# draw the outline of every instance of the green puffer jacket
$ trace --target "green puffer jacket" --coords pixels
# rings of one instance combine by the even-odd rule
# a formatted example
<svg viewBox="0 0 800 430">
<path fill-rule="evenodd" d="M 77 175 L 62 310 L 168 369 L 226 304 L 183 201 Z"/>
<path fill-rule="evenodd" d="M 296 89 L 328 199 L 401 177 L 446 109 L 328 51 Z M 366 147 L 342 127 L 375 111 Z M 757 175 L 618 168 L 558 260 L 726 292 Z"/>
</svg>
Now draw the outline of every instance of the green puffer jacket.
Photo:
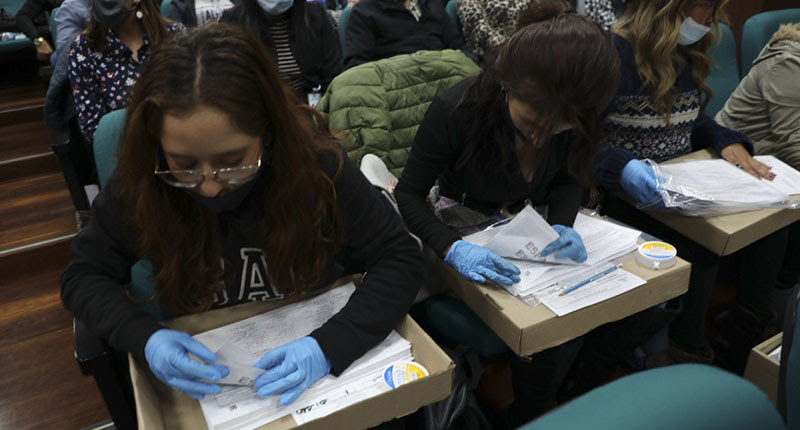
<svg viewBox="0 0 800 430">
<path fill-rule="evenodd" d="M 346 132 L 342 144 L 351 159 L 360 164 L 361 158 L 370 152 L 382 159 L 392 173 L 398 177 L 406 163 L 417 129 L 433 99 L 464 78 L 478 74 L 481 69 L 460 51 L 446 50 L 441 51 L 422 51 L 363 64 L 345 71 L 332 81 L 317 108 L 328 120 L 331 131 L 335 134 Z"/>
</svg>

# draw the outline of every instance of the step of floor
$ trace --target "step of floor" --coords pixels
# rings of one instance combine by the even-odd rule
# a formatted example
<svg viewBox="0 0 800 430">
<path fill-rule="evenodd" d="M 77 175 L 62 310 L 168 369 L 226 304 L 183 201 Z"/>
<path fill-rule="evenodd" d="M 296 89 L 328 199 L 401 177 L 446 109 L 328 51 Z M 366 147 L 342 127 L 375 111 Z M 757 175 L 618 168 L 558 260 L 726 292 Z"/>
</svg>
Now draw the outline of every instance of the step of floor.
<svg viewBox="0 0 800 430">
<path fill-rule="evenodd" d="M 22 254 L 32 258 L 46 248 L 69 240 L 77 231 L 74 208 L 61 172 L 56 172 L 0 183 L 0 261 L 18 254 Z"/>
<path fill-rule="evenodd" d="M 0 375 L 0 428 L 26 429 L 53 428 L 78 429 L 103 420 L 109 416 L 93 378 L 82 375 L 73 357 L 72 316 L 63 306 L 60 299 L 59 277 L 63 269 L 63 263 L 51 260 L 46 267 L 40 267 L 37 271 L 0 284 L 0 366 L 3 370 Z"/>
</svg>

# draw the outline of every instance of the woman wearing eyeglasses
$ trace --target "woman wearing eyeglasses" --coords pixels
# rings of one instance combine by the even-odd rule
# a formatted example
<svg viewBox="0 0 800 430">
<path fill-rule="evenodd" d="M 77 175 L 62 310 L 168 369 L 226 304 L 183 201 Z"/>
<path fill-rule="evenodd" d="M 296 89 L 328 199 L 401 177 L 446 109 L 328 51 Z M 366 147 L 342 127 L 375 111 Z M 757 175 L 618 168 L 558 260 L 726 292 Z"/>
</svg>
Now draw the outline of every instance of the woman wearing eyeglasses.
<svg viewBox="0 0 800 430">
<path fill-rule="evenodd" d="M 281 404 L 291 403 L 312 383 L 330 372 L 336 375 L 384 338 L 409 310 L 421 282 L 421 253 L 390 204 L 373 188 L 337 146 L 318 114 L 295 98 L 258 42 L 231 26 L 214 24 L 184 33 L 155 52 L 133 90 L 117 170 L 95 201 L 90 223 L 71 243 L 71 261 L 62 278 L 62 295 L 65 306 L 114 348 L 130 352 L 165 384 L 195 398 L 220 392 L 219 386 L 198 380 L 215 381 L 229 373 L 224 367 L 214 366 L 215 355 L 185 334 L 167 329 L 125 294 L 131 266 L 140 258 L 151 261 L 157 289 L 153 298 L 169 318 L 249 301 L 281 300 L 328 284 L 345 273 L 367 272 L 363 282 L 340 312 L 311 334 L 269 352 L 257 365 L 270 370 L 254 382 L 260 396 L 281 394 Z M 201 362 L 187 358 L 191 351 Z"/>
</svg>

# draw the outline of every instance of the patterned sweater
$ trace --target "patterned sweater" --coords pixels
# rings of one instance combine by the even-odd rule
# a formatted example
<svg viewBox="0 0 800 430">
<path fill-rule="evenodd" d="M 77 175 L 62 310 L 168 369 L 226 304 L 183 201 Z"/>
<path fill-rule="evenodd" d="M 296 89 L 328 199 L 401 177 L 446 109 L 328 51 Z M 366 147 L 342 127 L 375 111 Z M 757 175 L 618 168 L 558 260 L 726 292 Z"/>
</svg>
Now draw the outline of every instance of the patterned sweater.
<svg viewBox="0 0 800 430">
<path fill-rule="evenodd" d="M 649 92 L 642 89 L 643 85 L 636 66 L 633 45 L 621 36 L 614 35 L 613 40 L 621 59 L 621 81 L 616 95 L 607 109 L 604 121 L 604 145 L 595 162 L 595 177 L 598 186 L 609 191 L 620 191 L 619 181 L 622 170 L 629 161 L 636 158 L 643 159 L 647 158 L 661 162 L 701 149 L 709 147 L 720 153 L 726 146 L 742 142 L 752 155 L 753 145 L 746 135 L 721 126 L 701 111 L 701 93 L 692 79 L 691 68 L 688 63 L 678 75 L 674 85 L 674 100 L 669 123 L 655 111 Z"/>
</svg>

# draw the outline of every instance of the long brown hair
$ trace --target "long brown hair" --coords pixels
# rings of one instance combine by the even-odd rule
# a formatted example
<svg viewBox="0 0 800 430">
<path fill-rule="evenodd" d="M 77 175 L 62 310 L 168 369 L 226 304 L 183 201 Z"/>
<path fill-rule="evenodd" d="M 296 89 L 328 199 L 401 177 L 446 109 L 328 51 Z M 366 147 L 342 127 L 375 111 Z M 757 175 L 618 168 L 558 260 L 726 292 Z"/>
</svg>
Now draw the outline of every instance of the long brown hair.
<svg viewBox="0 0 800 430">
<path fill-rule="evenodd" d="M 707 51 L 719 38 L 720 32 L 718 22 L 725 19 L 722 8 L 729 0 L 714 0 L 713 23 L 713 30 L 698 42 L 687 46 L 679 46 L 678 41 L 685 12 L 699 0 L 637 0 L 632 2 L 612 30 L 632 43 L 639 75 L 643 83 L 643 89 L 652 92 L 652 102 L 656 112 L 662 115 L 668 122 L 673 105 L 675 81 L 687 58 L 691 64 L 693 81 L 704 96 L 701 109 L 704 110 L 711 97 L 711 88 L 704 82 L 711 71 L 712 61 L 707 55 Z"/>
<path fill-rule="evenodd" d="M 324 151 L 335 155 L 340 170 L 342 160 L 322 117 L 310 108 L 302 105 L 282 82 L 275 65 L 257 41 L 233 26 L 212 24 L 187 31 L 171 38 L 152 54 L 132 92 L 117 172 L 121 185 L 120 200 L 127 209 L 127 225 L 136 239 L 137 254 L 152 261 L 160 304 L 171 314 L 202 311 L 210 306 L 222 275 L 220 263 L 222 257 L 221 228 L 217 216 L 194 201 L 187 192 L 166 184 L 155 177 L 153 167 L 160 152 L 160 138 L 164 115 L 188 115 L 199 107 L 212 107 L 228 114 L 231 121 L 244 133 L 261 138 L 268 166 L 251 194 L 263 197 L 263 213 L 252 221 L 269 268 L 271 282 L 282 293 L 297 293 L 322 281 L 327 273 L 328 265 L 343 236 L 333 180 L 321 169 L 319 155 Z"/>
<path fill-rule="evenodd" d="M 148 41 L 152 49 L 168 36 L 166 25 L 167 20 L 161 16 L 159 7 L 154 0 L 141 0 L 137 10 L 142 12 L 141 24 L 146 35 Z M 84 32 L 89 46 L 93 50 L 105 53 L 108 47 L 106 37 L 109 28 L 103 24 L 99 22 L 90 14 L 90 19 L 87 28 Z"/>
<path fill-rule="evenodd" d="M 608 34 L 596 23 L 585 17 L 577 15 L 569 3 L 558 0 L 543 0 L 522 12 L 515 31 L 486 70 L 481 73 L 471 91 L 474 108 L 481 120 L 474 123 L 466 150 L 459 162 L 460 166 L 470 163 L 480 170 L 489 166 L 507 169 L 513 165 L 513 138 L 508 139 L 503 113 L 507 110 L 504 93 L 529 104 L 540 117 L 541 124 L 551 131 L 561 122 L 570 123 L 577 138 L 568 161 L 568 172 L 589 189 L 593 189 L 592 165 L 601 141 L 601 114 L 615 94 L 619 80 L 619 58 Z M 526 158 L 542 163 L 548 150 L 547 145 L 541 149 L 535 149 Z M 497 141 L 509 143 L 506 145 L 486 145 Z"/>
</svg>

